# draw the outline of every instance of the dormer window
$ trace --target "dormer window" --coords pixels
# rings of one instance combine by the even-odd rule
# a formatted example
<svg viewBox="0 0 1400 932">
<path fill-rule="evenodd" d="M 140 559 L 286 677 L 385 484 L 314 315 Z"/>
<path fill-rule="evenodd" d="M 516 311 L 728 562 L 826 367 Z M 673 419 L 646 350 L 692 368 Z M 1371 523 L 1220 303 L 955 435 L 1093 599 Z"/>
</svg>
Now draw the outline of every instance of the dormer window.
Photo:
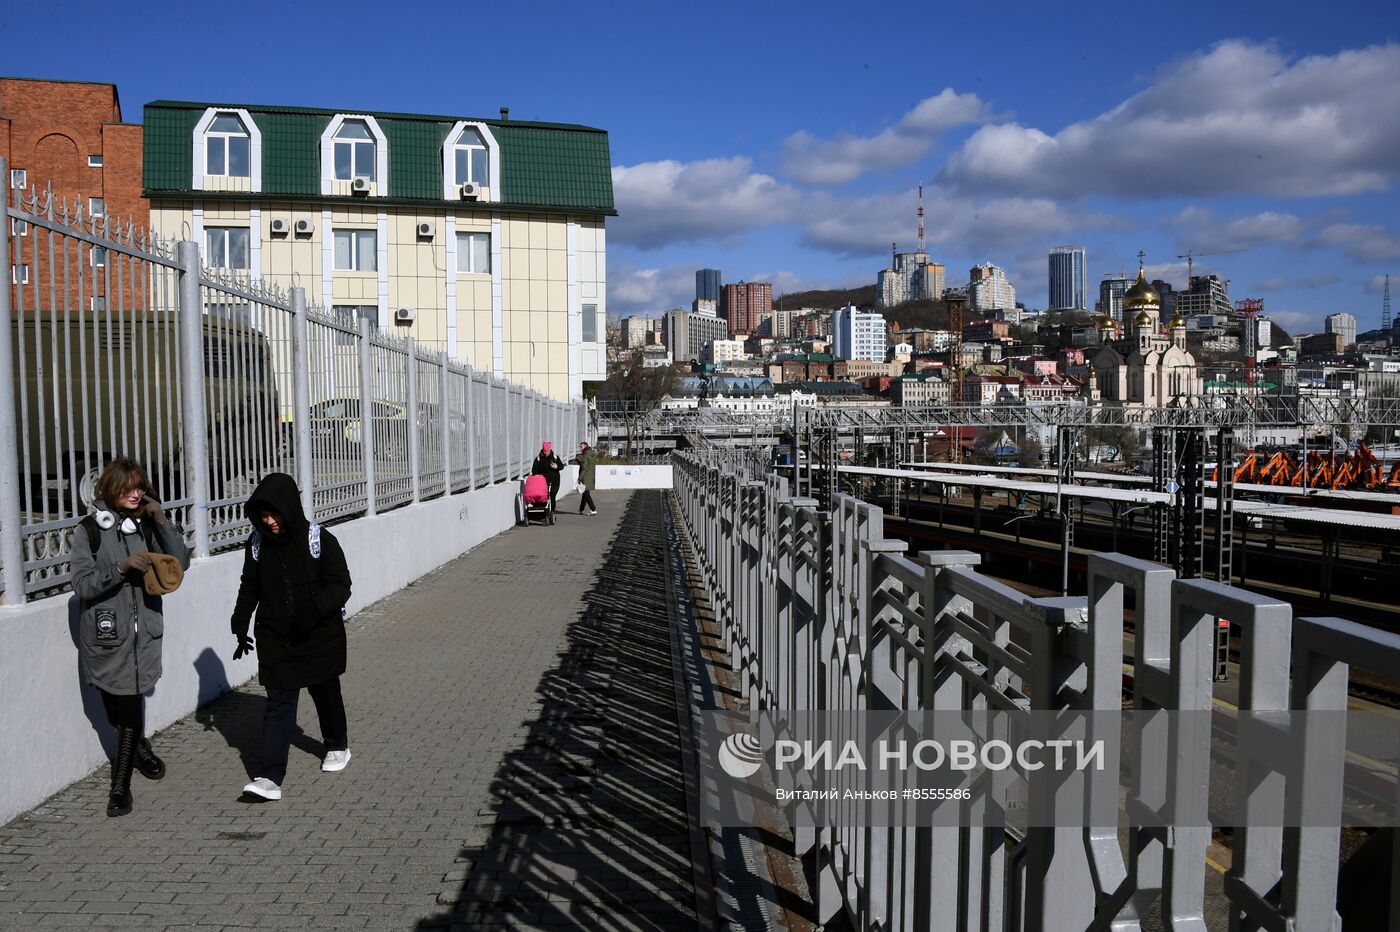
<svg viewBox="0 0 1400 932">
<path fill-rule="evenodd" d="M 192 183 L 195 190 L 260 192 L 262 188 L 261 169 L 261 133 L 250 113 L 243 108 L 207 108 L 194 127 L 192 143 Z"/>
<path fill-rule="evenodd" d="M 502 173 L 498 144 L 488 124 L 479 122 L 457 121 L 442 138 L 441 147 L 443 178 L 443 198 L 451 201 L 486 202 L 499 200 Z"/>
<path fill-rule="evenodd" d="M 464 128 L 455 140 L 454 147 L 456 180 L 458 184 L 473 183 L 482 186 L 490 185 L 489 154 L 487 146 L 479 131 L 470 126 Z"/>
<path fill-rule="evenodd" d="M 251 177 L 251 140 L 246 127 L 237 115 L 230 113 L 219 113 L 213 120 L 206 132 L 205 144 L 206 150 L 206 176 Z"/>
<path fill-rule="evenodd" d="M 334 154 L 335 180 L 352 180 L 356 178 L 364 178 L 372 181 L 376 180 L 376 143 L 365 122 L 358 120 L 346 120 L 334 135 Z"/>
</svg>

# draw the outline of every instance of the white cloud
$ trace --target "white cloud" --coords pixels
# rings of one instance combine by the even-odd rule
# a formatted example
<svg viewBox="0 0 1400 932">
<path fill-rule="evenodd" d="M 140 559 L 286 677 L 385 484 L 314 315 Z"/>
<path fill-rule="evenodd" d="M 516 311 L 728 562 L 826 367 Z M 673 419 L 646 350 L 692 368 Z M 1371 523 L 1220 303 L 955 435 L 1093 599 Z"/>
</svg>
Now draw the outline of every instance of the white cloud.
<svg viewBox="0 0 1400 932">
<path fill-rule="evenodd" d="M 1264 315 L 1282 327 L 1291 335 L 1296 337 L 1300 332 L 1308 332 L 1321 329 L 1319 314 L 1290 311 L 1271 311 L 1266 308 Z"/>
<path fill-rule="evenodd" d="M 613 179 L 618 218 L 608 225 L 610 239 L 645 248 L 655 248 L 672 243 L 715 239 L 735 243 L 751 230 L 789 220 L 801 201 L 801 193 L 765 174 L 753 172 L 751 160 L 742 156 L 685 163 L 667 160 L 613 167 Z"/>
<path fill-rule="evenodd" d="M 1298 277 L 1277 276 L 1271 277 L 1253 286 L 1252 291 L 1266 293 L 1293 290 L 1309 290 L 1336 284 L 1339 280 L 1336 276 L 1328 274 Z"/>
<path fill-rule="evenodd" d="M 1380 225 L 1332 224 L 1321 230 L 1314 239 L 1314 245 L 1339 248 L 1350 257 L 1359 262 L 1380 262 L 1400 259 L 1400 234 Z"/>
<path fill-rule="evenodd" d="M 961 255 L 1002 256 L 1024 245 L 1037 244 L 1084 229 L 1123 226 L 1122 222 L 1103 213 L 1070 209 L 1050 199 L 1014 198 L 976 199 L 955 195 L 943 189 L 925 188 L 926 242 L 936 261 L 939 247 L 954 249 Z M 914 192 L 842 198 L 831 195 L 813 199 L 802 237 L 804 245 L 845 256 L 856 257 L 888 254 L 891 242 L 903 250 L 915 247 Z"/>
<path fill-rule="evenodd" d="M 1364 288 L 1366 293 L 1379 295 L 1383 294 L 1387 278 L 1385 274 L 1379 274 L 1374 276 L 1365 283 Z M 1396 291 L 1400 293 L 1400 280 L 1396 280 Z"/>
<path fill-rule="evenodd" d="M 694 268 L 689 266 L 671 265 L 664 268 L 639 268 L 627 262 L 610 258 L 608 272 L 608 304 L 610 313 L 619 316 L 642 314 L 652 316 L 669 309 L 679 307 L 689 308 L 694 295 Z"/>
<path fill-rule="evenodd" d="M 1052 133 L 1012 122 L 980 128 L 946 163 L 940 177 L 965 189 L 1075 197 L 1095 193 L 1130 198 L 1238 193 L 1296 196 L 1351 194 L 1385 189 L 1400 172 L 1400 96 L 1380 90 L 1400 86 L 1400 45 L 1390 44 L 1291 61 L 1272 46 L 1232 39 L 1164 70 L 1149 88 L 1107 112 Z"/>
<path fill-rule="evenodd" d="M 893 125 L 873 136 L 858 136 L 842 131 L 827 139 L 818 138 L 804 131 L 796 132 L 784 141 L 782 163 L 785 174 L 807 184 L 828 185 L 845 183 L 865 173 L 903 167 L 920 159 L 942 134 L 959 125 L 984 122 L 992 117 L 988 107 L 975 93 L 958 94 L 951 88 L 946 88 L 937 95 L 924 99 Z"/>
<path fill-rule="evenodd" d="M 1188 251 L 1197 256 L 1219 256 L 1230 253 L 1245 252 L 1256 247 L 1275 244 L 1301 245 L 1307 226 L 1307 222 L 1292 213 L 1269 211 L 1228 219 L 1219 219 L 1210 208 L 1195 206 L 1180 211 L 1168 224 L 1176 233 L 1178 248 L 1183 255 Z"/>
</svg>

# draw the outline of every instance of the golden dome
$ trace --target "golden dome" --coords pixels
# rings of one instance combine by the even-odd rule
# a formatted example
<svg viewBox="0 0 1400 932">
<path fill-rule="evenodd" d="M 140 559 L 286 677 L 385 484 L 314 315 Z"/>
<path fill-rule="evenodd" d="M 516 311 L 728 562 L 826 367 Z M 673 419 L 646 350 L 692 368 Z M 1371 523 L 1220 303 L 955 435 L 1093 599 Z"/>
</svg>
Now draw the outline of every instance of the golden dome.
<svg viewBox="0 0 1400 932">
<path fill-rule="evenodd" d="M 1138 314 L 1135 321 L 1137 326 L 1151 326 L 1151 316 L 1145 311 L 1143 311 Z"/>
<path fill-rule="evenodd" d="M 1114 329 L 1115 323 L 1111 315 L 1107 314 L 1104 314 L 1099 321 L 1099 329 Z"/>
<path fill-rule="evenodd" d="M 1135 308 L 1150 305 L 1154 307 L 1160 306 L 1160 300 L 1159 296 L 1146 281 L 1144 269 L 1140 268 L 1136 283 L 1124 294 L 1123 304 L 1125 308 Z"/>
<path fill-rule="evenodd" d="M 1170 322 L 1170 328 L 1186 328 L 1186 322 L 1179 311 L 1174 314 L 1174 315 Z"/>
</svg>

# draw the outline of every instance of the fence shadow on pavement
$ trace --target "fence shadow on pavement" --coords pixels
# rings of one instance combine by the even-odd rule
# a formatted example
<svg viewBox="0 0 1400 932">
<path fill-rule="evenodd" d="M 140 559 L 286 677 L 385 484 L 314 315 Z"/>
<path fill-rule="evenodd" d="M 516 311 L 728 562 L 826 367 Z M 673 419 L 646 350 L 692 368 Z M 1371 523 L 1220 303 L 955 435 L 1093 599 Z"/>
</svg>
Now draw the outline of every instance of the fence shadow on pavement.
<svg viewBox="0 0 1400 932">
<path fill-rule="evenodd" d="M 665 536 L 660 492 L 634 493 L 577 619 L 568 627 L 566 648 L 535 690 L 541 712 L 530 724 L 521 747 L 505 757 L 492 783 L 486 843 L 463 846 L 454 878 L 461 886 L 438 897 L 445 911 L 419 923 L 418 929 L 474 928 L 493 924 L 614 929 L 673 930 L 697 927 L 666 605 Z"/>
</svg>

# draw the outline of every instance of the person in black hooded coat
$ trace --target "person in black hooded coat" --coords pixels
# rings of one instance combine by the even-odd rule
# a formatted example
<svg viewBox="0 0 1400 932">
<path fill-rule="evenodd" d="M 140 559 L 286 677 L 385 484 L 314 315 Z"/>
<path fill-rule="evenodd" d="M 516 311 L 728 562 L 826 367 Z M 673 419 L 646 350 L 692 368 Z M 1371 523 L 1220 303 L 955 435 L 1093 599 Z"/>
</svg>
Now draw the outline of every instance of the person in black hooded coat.
<svg viewBox="0 0 1400 932">
<path fill-rule="evenodd" d="M 342 611 L 351 594 L 351 579 L 342 548 L 331 532 L 307 522 L 294 478 L 275 472 L 263 478 L 246 504 L 245 512 L 255 529 L 245 546 L 244 567 L 230 627 L 238 642 L 234 660 L 257 648 L 260 680 L 267 694 L 263 726 L 263 761 L 258 775 L 244 791 L 268 799 L 279 799 L 286 772 L 300 689 L 306 688 L 316 705 L 326 752 L 322 770 L 341 771 L 350 758 L 345 710 L 339 680 L 348 662 Z M 253 639 L 248 634 L 256 610 Z"/>
</svg>

